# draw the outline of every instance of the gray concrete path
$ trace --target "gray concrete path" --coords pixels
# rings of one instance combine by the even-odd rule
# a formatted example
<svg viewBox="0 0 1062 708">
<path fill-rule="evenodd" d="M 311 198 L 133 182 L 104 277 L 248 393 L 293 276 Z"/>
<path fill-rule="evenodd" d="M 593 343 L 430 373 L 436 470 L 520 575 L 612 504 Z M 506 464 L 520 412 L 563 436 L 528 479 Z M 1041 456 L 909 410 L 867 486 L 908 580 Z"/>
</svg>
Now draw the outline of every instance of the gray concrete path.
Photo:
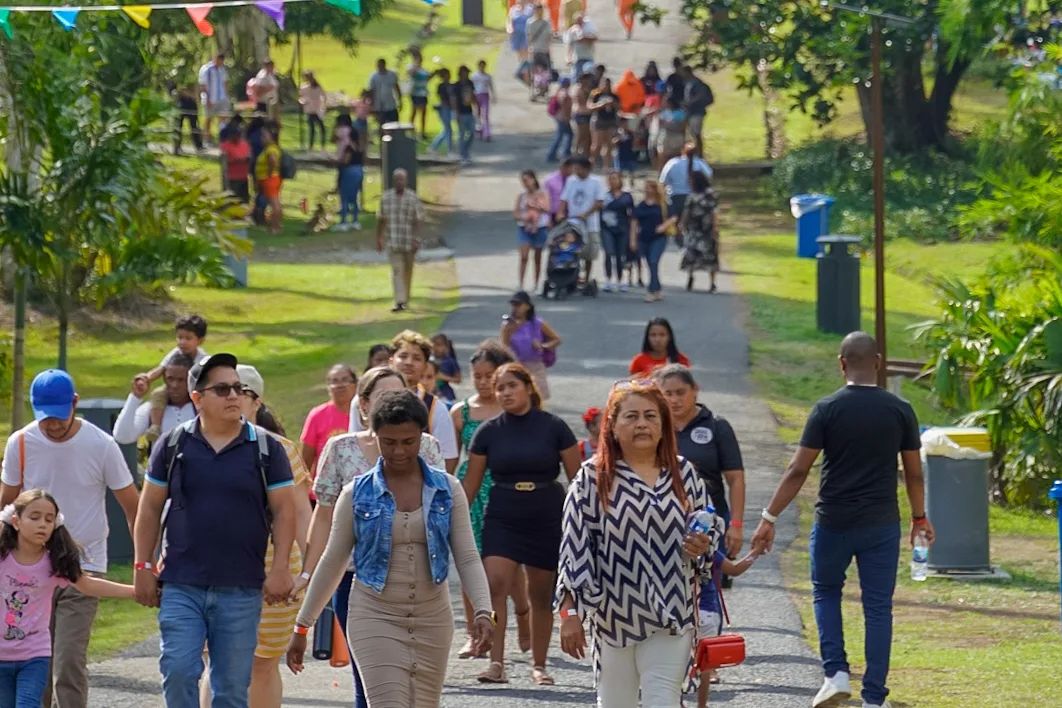
<svg viewBox="0 0 1062 708">
<path fill-rule="evenodd" d="M 686 293 L 676 251 L 670 251 L 662 264 L 666 298 L 662 303 L 644 304 L 641 291 L 602 294 L 596 299 L 577 297 L 561 302 L 539 302 L 538 309 L 564 339 L 557 366 L 549 372 L 553 397 L 549 407 L 566 419 L 579 436 L 583 434 L 580 412 L 590 405 L 602 405 L 612 382 L 625 375 L 630 358 L 638 351 L 647 319 L 664 315 L 674 324 L 681 349 L 692 359 L 705 403 L 732 422 L 742 445 L 750 494 L 747 506 L 748 536 L 776 483 L 785 452 L 776 435 L 773 419 L 765 403 L 756 397 L 748 380 L 748 343 L 741 326 L 743 314 L 730 277 L 721 277 L 719 294 Z M 451 197 L 456 209 L 444 237 L 455 252 L 462 297 L 460 306 L 443 328 L 453 338 L 463 361 L 479 341 L 496 335 L 516 280 L 515 234 L 511 211 L 521 169 L 531 168 L 547 175 L 544 157 L 552 125 L 543 104 L 528 104 L 526 89 L 511 78 L 516 62 L 509 51 L 503 51 L 495 76 L 501 98 L 493 108 L 496 133 L 495 142 L 473 146 L 474 165 L 462 169 Z M 803 640 L 800 617 L 783 587 L 776 555 L 763 558 L 727 595 L 736 630 L 746 636 L 749 658 L 743 666 L 722 672 L 723 683 L 713 690 L 713 704 L 763 707 L 808 705 L 820 679 L 817 661 Z M 468 708 L 491 705 L 516 708 L 595 704 L 592 675 L 588 661 L 576 662 L 561 654 L 556 638 L 551 647 L 551 668 L 558 685 L 539 689 L 530 681 L 530 658 L 516 651 L 515 630 L 509 629 L 510 685 L 483 687 L 474 680 L 487 661 L 452 659 L 441 706 Z M 590 0 L 590 11 L 602 34 L 597 54 L 615 76 L 630 65 L 639 73 L 650 58 L 666 68 L 685 34 L 673 0 L 661 4 L 670 10 L 660 28 L 636 26 L 634 40 L 626 41 L 609 0 Z M 92 665 L 92 705 L 110 708 L 160 705 L 157 640 L 146 643 L 122 658 Z M 285 706 L 350 706 L 350 674 L 313 661 L 305 673 L 295 678 L 285 671 Z M 780 522 L 778 550 L 785 549 L 796 531 L 791 512 Z M 452 658 L 463 639 L 463 619 L 459 619 Z M 455 616 L 462 618 L 455 585 Z M 554 44 L 554 60 L 562 56 L 562 46 Z"/>
</svg>

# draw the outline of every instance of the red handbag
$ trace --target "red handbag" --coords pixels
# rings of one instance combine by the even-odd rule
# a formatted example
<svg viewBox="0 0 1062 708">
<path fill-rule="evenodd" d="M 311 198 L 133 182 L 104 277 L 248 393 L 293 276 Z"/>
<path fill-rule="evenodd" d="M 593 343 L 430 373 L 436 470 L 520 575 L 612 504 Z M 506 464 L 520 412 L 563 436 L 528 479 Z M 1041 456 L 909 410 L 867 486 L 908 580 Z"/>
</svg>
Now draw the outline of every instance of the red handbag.
<svg viewBox="0 0 1062 708">
<path fill-rule="evenodd" d="M 702 672 L 715 669 L 736 666 L 742 663 L 746 657 L 745 641 L 742 635 L 734 634 L 722 634 L 715 637 L 710 637 L 699 640 L 695 657 L 696 668 Z M 719 600 L 727 626 L 731 624 L 722 591 L 718 584 L 713 581 Z"/>
</svg>

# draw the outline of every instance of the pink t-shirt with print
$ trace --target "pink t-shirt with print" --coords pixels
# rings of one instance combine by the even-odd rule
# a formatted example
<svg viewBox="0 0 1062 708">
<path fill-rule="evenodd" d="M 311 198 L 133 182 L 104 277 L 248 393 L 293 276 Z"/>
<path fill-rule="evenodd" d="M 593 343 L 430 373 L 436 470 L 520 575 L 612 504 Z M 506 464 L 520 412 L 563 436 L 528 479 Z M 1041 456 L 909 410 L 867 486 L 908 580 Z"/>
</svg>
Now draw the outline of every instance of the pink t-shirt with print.
<svg viewBox="0 0 1062 708">
<path fill-rule="evenodd" d="M 27 566 L 18 563 L 12 553 L 0 561 L 0 597 L 3 603 L 3 624 L 0 636 L 0 661 L 25 661 L 31 659 L 51 656 L 50 624 L 53 592 L 57 588 L 68 587 L 69 580 L 52 575 L 52 563 L 47 553 L 37 563 Z"/>
<path fill-rule="evenodd" d="M 317 469 L 320 464 L 320 456 L 327 441 L 333 436 L 348 432 L 349 424 L 349 412 L 342 411 L 330 401 L 313 408 L 307 416 L 300 439 L 303 444 L 310 445 L 316 450 L 317 458 L 315 469 L 310 470 L 311 476 L 316 477 Z"/>
</svg>

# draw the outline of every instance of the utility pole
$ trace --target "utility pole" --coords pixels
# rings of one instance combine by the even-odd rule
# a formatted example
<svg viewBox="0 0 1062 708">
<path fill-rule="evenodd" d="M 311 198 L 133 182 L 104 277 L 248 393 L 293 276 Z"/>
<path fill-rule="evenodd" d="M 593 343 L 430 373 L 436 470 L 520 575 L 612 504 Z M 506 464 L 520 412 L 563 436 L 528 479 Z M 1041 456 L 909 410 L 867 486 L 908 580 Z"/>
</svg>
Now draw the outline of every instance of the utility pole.
<svg viewBox="0 0 1062 708">
<path fill-rule="evenodd" d="M 887 383 L 886 371 L 887 357 L 885 292 L 884 243 L 885 239 L 884 226 L 885 209 L 884 196 L 885 187 L 884 178 L 883 78 L 881 70 L 882 18 L 872 17 L 871 44 L 872 81 L 871 92 L 871 136 L 873 159 L 874 243 L 875 287 L 875 334 L 881 362 L 877 372 L 878 386 L 885 389 Z"/>
</svg>

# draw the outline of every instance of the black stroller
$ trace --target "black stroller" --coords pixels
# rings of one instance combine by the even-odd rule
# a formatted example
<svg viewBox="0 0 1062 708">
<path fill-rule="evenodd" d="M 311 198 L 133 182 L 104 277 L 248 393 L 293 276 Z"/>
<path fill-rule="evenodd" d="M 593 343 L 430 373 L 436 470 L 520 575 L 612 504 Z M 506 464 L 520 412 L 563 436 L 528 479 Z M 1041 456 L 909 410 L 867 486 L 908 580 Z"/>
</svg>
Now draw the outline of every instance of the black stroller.
<svg viewBox="0 0 1062 708">
<path fill-rule="evenodd" d="M 543 298 L 564 299 L 577 291 L 585 296 L 596 297 L 598 292 L 598 286 L 595 279 L 583 281 L 579 278 L 584 261 L 593 260 L 592 248 L 587 242 L 588 238 L 584 223 L 579 220 L 565 220 L 552 229 L 548 237 L 548 255 L 546 273 L 542 293 Z"/>
</svg>

